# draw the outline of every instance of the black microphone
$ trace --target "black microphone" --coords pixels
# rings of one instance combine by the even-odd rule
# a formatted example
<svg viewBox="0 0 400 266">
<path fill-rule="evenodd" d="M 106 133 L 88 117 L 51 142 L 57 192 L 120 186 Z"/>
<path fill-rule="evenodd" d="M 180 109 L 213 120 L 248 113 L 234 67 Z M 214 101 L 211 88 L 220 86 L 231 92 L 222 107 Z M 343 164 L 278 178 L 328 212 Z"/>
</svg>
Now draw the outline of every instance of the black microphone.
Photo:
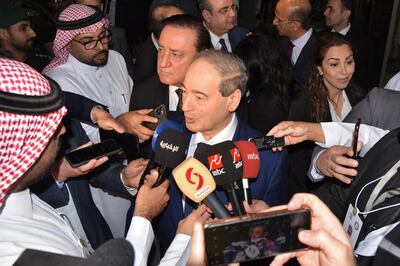
<svg viewBox="0 0 400 266">
<path fill-rule="evenodd" d="M 139 188 L 142 186 L 145 180 L 145 176 L 149 174 L 152 169 L 160 168 L 159 171 L 159 178 L 155 184 L 157 186 L 162 183 L 161 180 L 163 181 L 170 174 L 171 170 L 170 171 L 165 167 L 160 167 L 164 165 L 168 166 L 167 164 L 163 164 L 163 156 L 159 154 L 158 157 L 161 162 L 158 162 L 155 160 L 156 152 L 159 146 L 162 136 L 166 130 L 173 130 L 177 135 L 177 136 L 181 137 L 183 142 L 188 142 L 180 146 L 185 146 L 186 151 L 189 142 L 188 137 L 181 132 L 181 127 L 175 122 L 170 120 L 166 120 L 159 124 L 154 133 L 152 140 L 152 151 L 150 159 L 143 174 L 142 175 L 139 184 Z M 179 161 L 173 164 L 172 163 L 170 169 L 175 167 L 186 158 L 186 152 L 184 157 L 176 158 L 181 161 Z M 184 150 L 183 147 L 179 153 Z"/>
<path fill-rule="evenodd" d="M 239 150 L 232 141 L 225 141 L 209 147 L 203 145 L 196 151 L 194 156 L 205 165 L 206 165 L 213 176 L 217 185 L 221 185 L 225 191 L 232 205 L 234 216 L 246 215 L 243 205 L 243 185 L 241 181 L 243 174 L 243 164 Z"/>
<path fill-rule="evenodd" d="M 44 265 L 61 266 L 128 266 L 132 266 L 134 262 L 134 250 L 131 244 L 127 241 L 123 239 L 111 239 L 102 245 L 92 254 L 87 258 L 81 258 L 65 255 L 30 249 L 26 249 L 19 257 L 13 265 L 22 266 L 40 266 Z"/>
</svg>

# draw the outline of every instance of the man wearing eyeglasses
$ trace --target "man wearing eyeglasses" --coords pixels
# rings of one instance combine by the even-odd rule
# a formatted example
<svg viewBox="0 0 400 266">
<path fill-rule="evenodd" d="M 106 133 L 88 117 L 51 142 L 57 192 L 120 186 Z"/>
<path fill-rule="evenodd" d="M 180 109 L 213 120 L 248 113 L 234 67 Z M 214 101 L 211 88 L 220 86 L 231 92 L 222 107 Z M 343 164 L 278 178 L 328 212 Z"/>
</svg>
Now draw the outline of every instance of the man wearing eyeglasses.
<svg viewBox="0 0 400 266">
<path fill-rule="evenodd" d="M 295 76 L 296 82 L 301 88 L 305 88 L 308 78 L 313 66 L 314 62 L 313 58 L 317 40 L 316 34 L 311 27 L 312 19 L 311 21 L 312 10 L 311 3 L 307 0 L 279 0 L 275 9 L 275 16 L 273 23 L 276 27 L 280 36 L 284 37 L 281 41 L 281 46 L 282 48 L 289 58 L 294 66 Z"/>
<path fill-rule="evenodd" d="M 73 4 L 62 11 L 57 22 L 57 31 L 53 47 L 55 57 L 43 71 L 47 75 L 56 80 L 62 90 L 76 93 L 89 98 L 108 107 L 110 114 L 119 119 L 127 118 L 131 124 L 135 124 L 134 128 L 130 130 L 144 140 L 150 137 L 153 132 L 141 125 L 142 121 L 156 122 L 153 118 L 145 115 L 152 110 L 142 110 L 127 113 L 129 109 L 129 102 L 132 90 L 133 82 L 128 73 L 124 59 L 117 51 L 109 50 L 110 36 L 108 29 L 109 23 L 101 11 L 92 7 L 78 4 Z M 131 206 L 130 201 L 124 198 L 112 196 L 99 189 L 91 187 L 91 191 L 96 204 L 109 225 L 114 237 L 120 237 L 124 236 L 126 210 Z M 100 141 L 98 128 L 87 124 L 81 124 L 92 142 L 96 143 Z"/>
<path fill-rule="evenodd" d="M 211 41 L 215 49 L 220 50 L 224 50 L 227 52 L 232 52 L 233 48 L 250 32 L 246 29 L 241 27 L 236 26 L 237 22 L 237 12 L 236 7 L 232 0 L 199 0 L 199 6 L 204 22 L 205 26 L 210 33 Z"/>
</svg>

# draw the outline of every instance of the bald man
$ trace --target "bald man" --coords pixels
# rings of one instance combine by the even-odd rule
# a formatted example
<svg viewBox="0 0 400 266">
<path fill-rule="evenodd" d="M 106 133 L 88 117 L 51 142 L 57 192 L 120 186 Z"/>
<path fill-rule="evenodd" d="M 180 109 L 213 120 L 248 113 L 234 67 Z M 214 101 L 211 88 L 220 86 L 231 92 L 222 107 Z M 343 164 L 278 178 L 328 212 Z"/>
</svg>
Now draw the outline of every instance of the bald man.
<svg viewBox="0 0 400 266">
<path fill-rule="evenodd" d="M 297 84 L 301 87 L 305 87 L 314 62 L 313 60 L 317 37 L 311 26 L 312 20 L 311 21 L 312 8 L 310 2 L 307 0 L 279 0 L 275 9 L 275 16 L 273 23 L 277 28 L 279 35 L 283 37 L 281 43 L 282 48 L 288 56 L 294 66 L 295 76 Z"/>
</svg>

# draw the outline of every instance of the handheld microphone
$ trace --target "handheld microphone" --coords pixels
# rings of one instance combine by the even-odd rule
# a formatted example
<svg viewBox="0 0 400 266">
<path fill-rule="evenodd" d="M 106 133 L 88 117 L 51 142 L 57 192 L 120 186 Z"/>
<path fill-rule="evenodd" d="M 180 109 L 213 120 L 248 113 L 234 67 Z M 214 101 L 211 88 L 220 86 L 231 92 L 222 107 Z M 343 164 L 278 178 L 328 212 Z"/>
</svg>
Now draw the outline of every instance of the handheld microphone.
<svg viewBox="0 0 400 266">
<path fill-rule="evenodd" d="M 152 141 L 152 156 L 144 172 L 141 177 L 139 184 L 139 188 L 144 184 L 146 174 L 149 174 L 152 169 L 159 168 L 159 176 L 154 186 L 160 185 L 168 176 L 173 168 L 174 168 L 186 158 L 187 150 L 189 142 L 189 139 L 187 135 L 181 132 L 181 127 L 173 121 L 169 120 L 165 120 L 155 130 Z"/>
<path fill-rule="evenodd" d="M 19 257 L 13 265 L 22 266 L 40 266 L 44 265 L 61 266 L 90 266 L 94 265 L 103 266 L 131 266 L 134 262 L 134 250 L 130 243 L 123 239 L 111 239 L 102 245 L 92 254 L 87 258 L 81 258 L 65 255 L 30 249 L 26 249 Z"/>
<path fill-rule="evenodd" d="M 244 200 L 251 204 L 252 204 L 252 198 L 251 191 L 248 179 L 257 178 L 259 172 L 260 164 L 260 156 L 256 146 L 253 142 L 247 141 L 236 141 L 234 143 L 240 152 L 243 163 L 243 176 L 242 180 L 244 196 Z"/>
<path fill-rule="evenodd" d="M 244 198 L 242 196 L 243 186 L 241 180 L 243 173 L 243 164 L 240 153 L 232 141 L 226 141 L 209 147 L 203 146 L 200 152 L 196 150 L 195 157 L 208 167 L 209 170 L 214 177 L 217 185 L 221 185 L 225 191 L 232 205 L 234 216 L 246 215 L 242 202 L 243 203 Z"/>
<path fill-rule="evenodd" d="M 172 171 L 173 176 L 177 185 L 183 193 L 185 195 L 193 201 L 199 203 L 202 201 L 212 210 L 217 218 L 222 218 L 231 217 L 228 211 L 218 198 L 215 192 L 216 186 L 215 180 L 206 167 L 199 161 L 193 157 L 189 157 Z"/>
</svg>

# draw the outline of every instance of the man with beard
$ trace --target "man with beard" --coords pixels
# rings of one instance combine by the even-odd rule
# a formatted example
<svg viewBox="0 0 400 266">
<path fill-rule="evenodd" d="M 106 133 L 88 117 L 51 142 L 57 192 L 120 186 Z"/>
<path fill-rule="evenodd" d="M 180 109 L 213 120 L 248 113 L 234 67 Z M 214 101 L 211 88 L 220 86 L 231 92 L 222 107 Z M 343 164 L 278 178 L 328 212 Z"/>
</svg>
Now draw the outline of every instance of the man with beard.
<svg viewBox="0 0 400 266">
<path fill-rule="evenodd" d="M 28 64 L 38 71 L 41 71 L 49 63 L 50 59 L 48 56 L 35 53 L 33 51 L 36 35 L 35 31 L 31 27 L 31 23 L 29 19 L 27 10 L 24 9 L 18 6 L 12 6 L 8 7 L 1 7 L 0 12 L 0 49 L 3 54 L 8 57 Z"/>
<path fill-rule="evenodd" d="M 129 108 L 129 104 L 133 83 L 128 73 L 124 59 L 117 51 L 109 50 L 110 36 L 108 29 L 109 23 L 101 11 L 93 7 L 77 4 L 72 4 L 62 11 L 57 22 L 57 31 L 53 46 L 55 57 L 43 71 L 47 75 L 54 79 L 60 86 L 62 90 L 76 93 L 89 98 L 103 105 L 108 107 L 110 114 L 118 119 L 128 118 L 129 122 L 135 124 L 133 132 L 141 138 L 141 136 L 150 137 L 153 132 L 141 125 L 141 121 L 158 122 L 154 118 L 144 115 L 152 110 L 142 110 L 126 113 Z M 107 221 L 115 237 L 122 237 L 124 233 L 125 221 L 124 216 L 130 205 L 130 201 L 123 198 L 110 195 L 99 189 L 91 187 L 92 195 L 97 206 Z M 81 124 L 92 142 L 96 143 L 100 141 L 98 127 L 86 124 Z"/>
</svg>

